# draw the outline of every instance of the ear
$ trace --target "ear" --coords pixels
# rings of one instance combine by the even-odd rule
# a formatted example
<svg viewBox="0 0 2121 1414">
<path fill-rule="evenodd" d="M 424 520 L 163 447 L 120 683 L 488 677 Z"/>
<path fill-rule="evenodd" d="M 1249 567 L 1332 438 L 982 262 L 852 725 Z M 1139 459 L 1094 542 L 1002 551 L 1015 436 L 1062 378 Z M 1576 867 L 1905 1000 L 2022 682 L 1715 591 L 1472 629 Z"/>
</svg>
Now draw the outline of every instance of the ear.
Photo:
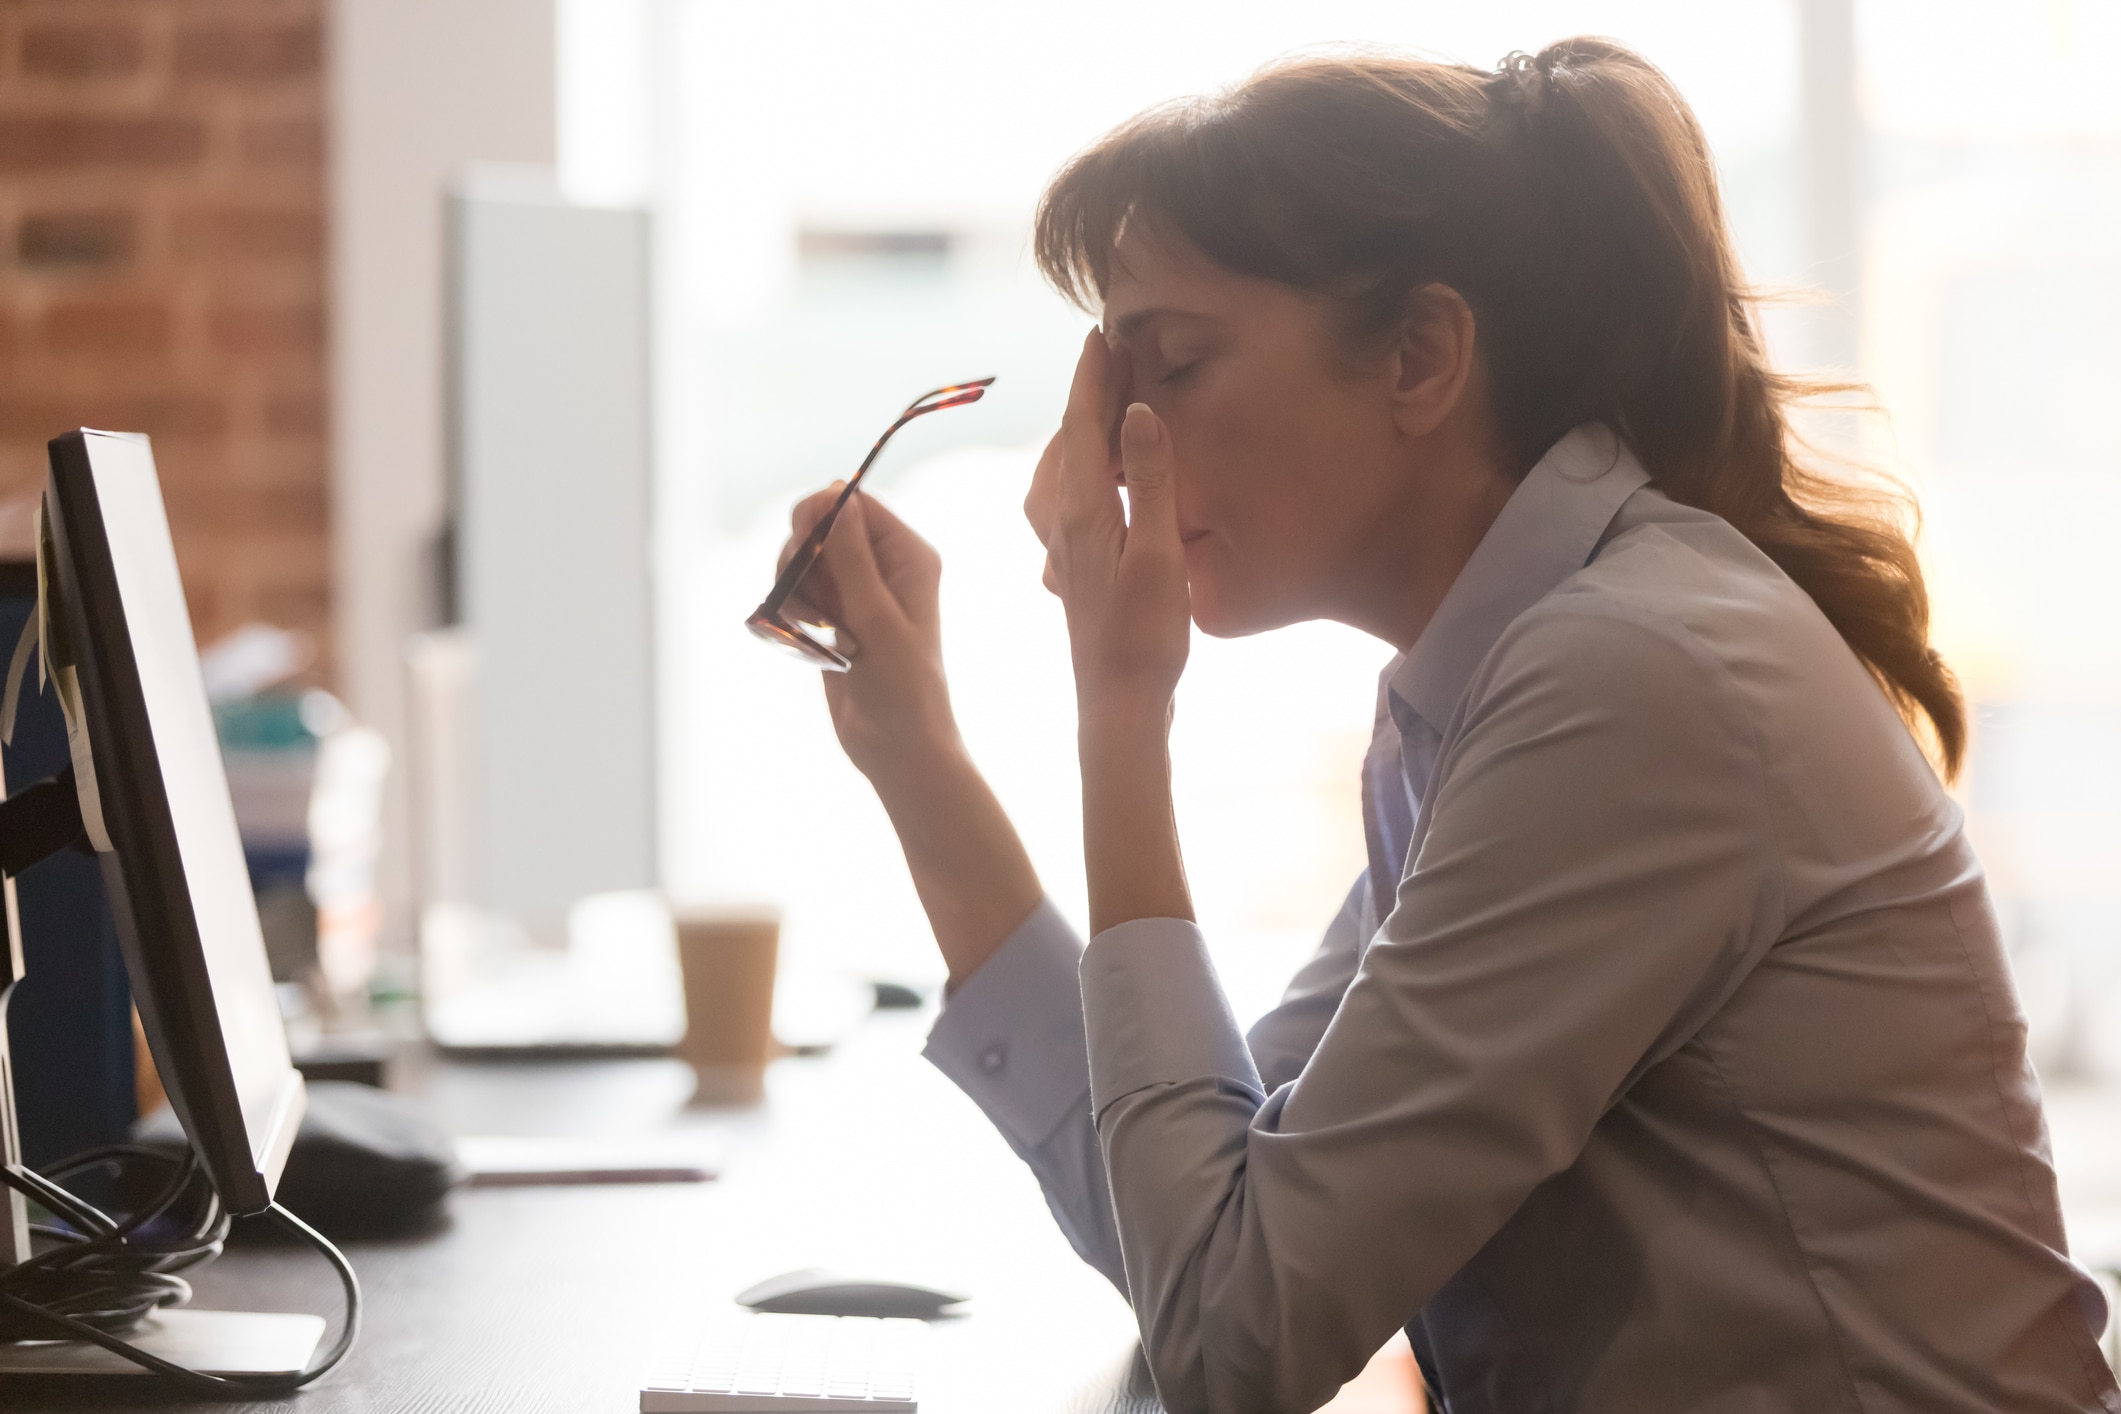
<svg viewBox="0 0 2121 1414">
<path fill-rule="evenodd" d="M 1476 322 L 1469 304 L 1455 289 L 1438 283 L 1420 287 L 1408 297 L 1406 317 L 1392 352 L 1394 380 L 1392 392 L 1395 421 L 1403 435 L 1420 438 L 1436 431 L 1458 408 L 1472 382 L 1477 360 Z"/>
</svg>

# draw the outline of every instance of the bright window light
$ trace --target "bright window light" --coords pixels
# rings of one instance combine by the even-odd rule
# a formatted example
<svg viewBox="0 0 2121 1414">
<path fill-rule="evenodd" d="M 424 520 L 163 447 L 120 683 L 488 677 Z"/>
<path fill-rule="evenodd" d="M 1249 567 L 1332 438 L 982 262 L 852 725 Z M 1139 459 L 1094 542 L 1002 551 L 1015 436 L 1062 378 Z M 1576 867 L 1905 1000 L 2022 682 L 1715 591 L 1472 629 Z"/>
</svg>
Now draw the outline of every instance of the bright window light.
<svg viewBox="0 0 2121 1414">
<path fill-rule="evenodd" d="M 1040 586 L 1041 552 L 1018 509 L 1038 450 L 1057 422 L 1085 320 L 1037 281 L 1025 256 L 1031 208 L 1045 180 L 1070 154 L 1146 105 L 1218 87 L 1292 50 L 1350 42 L 1422 49 L 1485 64 L 1576 32 L 1612 33 L 1639 45 L 1694 97 L 1726 167 L 1748 252 L 1786 280 L 1797 257 L 1788 217 L 1796 29 L 1786 4 L 1542 3 L 1501 7 L 1357 1 L 986 6 L 968 23 L 935 24 L 933 9 L 900 1 L 746 6 L 679 0 L 665 8 L 667 374 L 665 520 L 672 810 L 666 870 L 677 892 L 764 895 L 784 904 L 790 969 L 935 979 L 941 970 L 888 823 L 833 741 L 814 674 L 758 647 L 739 625 L 764 588 L 795 496 L 846 474 L 895 410 L 922 388 L 992 373 L 1001 379 L 985 404 L 908 428 L 876 473 L 876 490 L 943 552 L 948 659 L 962 725 L 1063 910 L 1082 921 L 1083 892 L 1072 686 L 1060 612 Z M 1201 917 L 1239 1011 L 1263 1010 L 1316 938 L 1365 861 L 1357 780 L 1387 646 L 1335 625 L 1309 625 L 1236 643 L 1197 639 L 1173 736 L 1180 820 Z"/>
</svg>

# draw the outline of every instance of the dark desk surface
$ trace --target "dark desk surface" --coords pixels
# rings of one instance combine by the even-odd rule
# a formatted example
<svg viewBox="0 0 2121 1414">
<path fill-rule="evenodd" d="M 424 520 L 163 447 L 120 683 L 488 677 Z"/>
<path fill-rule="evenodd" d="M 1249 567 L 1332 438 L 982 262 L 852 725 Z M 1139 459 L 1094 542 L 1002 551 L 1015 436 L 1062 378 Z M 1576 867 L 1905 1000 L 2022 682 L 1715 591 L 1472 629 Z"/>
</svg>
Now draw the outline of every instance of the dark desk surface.
<svg viewBox="0 0 2121 1414">
<path fill-rule="evenodd" d="M 921 1020 L 883 1013 L 828 1059 L 777 1062 L 768 1104 L 752 1111 L 686 1111 L 687 1073 L 674 1061 L 618 1061 L 518 1065 L 437 1063 L 409 1080 L 460 1133 L 630 1135 L 681 1131 L 726 1148 L 723 1179 L 709 1184 L 468 1190 L 455 1195 L 448 1224 L 427 1238 L 347 1243 L 367 1296 L 365 1331 L 344 1366 L 298 1396 L 250 1407 L 316 1414 L 623 1414 L 634 1409 L 648 1346 L 665 1321 L 697 1319 L 758 1278 L 805 1265 L 945 1282 L 975 1295 L 974 1315 L 935 1326 L 921 1408 L 934 1414 L 1151 1413 L 1158 1407 L 1133 1352 L 1131 1317 L 1116 1293 L 1077 1260 L 1052 1225 L 1033 1181 L 973 1107 L 917 1057 Z M 337 1311 L 333 1279 L 314 1254 L 293 1247 L 240 1245 L 196 1276 L 200 1308 Z M 144 1380 L 51 1381 L 0 1380 L 0 1411 L 223 1408 L 159 1394 Z"/>
</svg>

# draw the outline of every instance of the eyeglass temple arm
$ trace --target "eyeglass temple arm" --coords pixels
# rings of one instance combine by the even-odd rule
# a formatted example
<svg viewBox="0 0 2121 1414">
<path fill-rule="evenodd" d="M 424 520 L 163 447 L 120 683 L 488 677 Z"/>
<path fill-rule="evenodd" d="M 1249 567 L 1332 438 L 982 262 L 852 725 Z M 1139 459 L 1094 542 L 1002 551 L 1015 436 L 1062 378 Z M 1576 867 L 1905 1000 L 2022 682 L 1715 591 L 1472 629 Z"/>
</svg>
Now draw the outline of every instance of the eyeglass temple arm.
<svg viewBox="0 0 2121 1414">
<path fill-rule="evenodd" d="M 821 551 L 824 542 L 842 510 L 895 432 L 924 414 L 978 400 L 992 379 L 973 384 L 948 386 L 925 394 L 907 407 L 874 444 L 827 513 L 823 515 L 790 560 L 757 612 L 771 616 L 778 615 Z M 969 392 L 972 396 L 935 403 L 928 400 L 950 392 Z"/>
</svg>

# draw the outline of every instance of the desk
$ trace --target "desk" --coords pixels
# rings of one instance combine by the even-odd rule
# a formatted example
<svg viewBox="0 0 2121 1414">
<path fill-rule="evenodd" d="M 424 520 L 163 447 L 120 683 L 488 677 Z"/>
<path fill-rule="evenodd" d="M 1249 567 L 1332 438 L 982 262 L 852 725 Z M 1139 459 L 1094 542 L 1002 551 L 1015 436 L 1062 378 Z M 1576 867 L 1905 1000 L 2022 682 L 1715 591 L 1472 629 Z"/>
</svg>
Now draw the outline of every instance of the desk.
<svg viewBox="0 0 2121 1414">
<path fill-rule="evenodd" d="M 720 1112 L 683 1109 L 689 1076 L 677 1062 L 431 1063 L 406 1078 L 459 1132 L 629 1135 L 688 1129 L 727 1147 L 723 1178 L 711 1184 L 467 1190 L 454 1195 L 449 1223 L 427 1238 L 347 1243 L 368 1302 L 364 1334 L 345 1364 L 307 1392 L 248 1408 L 334 1414 L 631 1414 L 649 1344 L 664 1319 L 697 1319 L 756 1279 L 807 1264 L 946 1282 L 975 1295 L 975 1314 L 934 1326 L 923 1414 L 1154 1414 L 1158 1403 L 1134 1352 L 1132 1318 L 1120 1297 L 1065 1246 L 1030 1176 L 974 1107 L 917 1055 L 926 1018 L 881 1012 L 829 1057 L 776 1062 L 764 1107 Z M 334 1280 L 315 1255 L 293 1247 L 241 1245 L 196 1275 L 198 1306 L 336 1312 Z M 146 1381 L 0 1381 L 0 1406 L 10 1414 L 83 1409 L 225 1410 L 230 1407 L 159 1396 Z"/>
</svg>

